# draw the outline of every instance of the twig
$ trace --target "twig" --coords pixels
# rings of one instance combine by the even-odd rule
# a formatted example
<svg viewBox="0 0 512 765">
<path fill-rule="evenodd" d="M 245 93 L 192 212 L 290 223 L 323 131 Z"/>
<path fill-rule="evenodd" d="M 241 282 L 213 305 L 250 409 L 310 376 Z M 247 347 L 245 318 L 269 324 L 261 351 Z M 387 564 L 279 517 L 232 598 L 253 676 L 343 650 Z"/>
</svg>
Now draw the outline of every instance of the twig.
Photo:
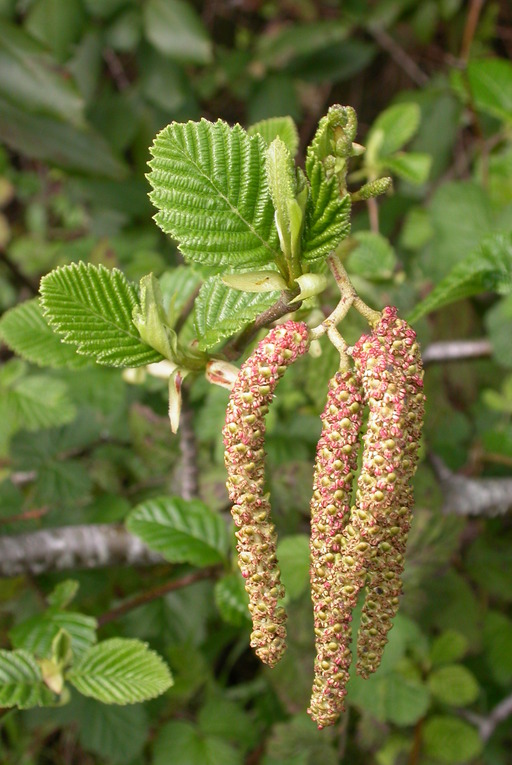
<svg viewBox="0 0 512 765">
<path fill-rule="evenodd" d="M 469 60 L 470 52 L 479 19 L 485 0 L 471 0 L 464 29 L 460 55 L 460 58 L 465 65 Z"/>
<path fill-rule="evenodd" d="M 123 66 L 119 58 L 113 49 L 108 47 L 103 50 L 103 57 L 115 83 L 119 91 L 124 91 L 130 87 L 130 81 L 127 76 Z"/>
<path fill-rule="evenodd" d="M 169 593 L 185 587 L 202 580 L 214 577 L 219 568 L 213 567 L 198 570 L 179 578 L 150 589 L 126 601 L 120 605 L 106 612 L 98 617 L 98 626 L 102 627 L 107 624 L 120 618 L 129 612 Z"/>
<path fill-rule="evenodd" d="M 476 516 L 480 515 L 489 517 L 505 514 L 512 506 L 512 478 L 470 478 L 452 472 L 437 455 L 430 453 L 429 458 L 430 463 L 439 482 L 443 495 L 443 513 L 448 514 L 456 514 L 462 516 Z"/>
<path fill-rule="evenodd" d="M 377 234 L 379 233 L 379 213 L 378 204 L 377 200 L 373 196 L 367 200 L 367 207 L 368 213 L 371 232 Z"/>
<path fill-rule="evenodd" d="M 499 724 L 507 719 L 512 713 L 512 693 L 496 705 L 487 716 L 482 716 L 469 711 L 464 711 L 463 716 L 472 723 L 477 726 L 480 736 L 484 743 L 488 741 L 492 735 L 495 729 Z"/>
<path fill-rule="evenodd" d="M 88 569 L 119 565 L 153 565 L 162 562 L 162 557 L 145 546 L 140 539 L 128 533 L 123 527 L 116 524 L 92 524 L 41 530 L 30 533 L 0 537 L 0 577 L 12 577 L 30 573 L 36 575 L 51 571 L 59 571 L 71 569 Z"/>
<path fill-rule="evenodd" d="M 381 48 L 388 53 L 395 62 L 408 76 L 416 85 L 423 87 L 427 85 L 429 81 L 429 77 L 421 70 L 413 59 L 409 55 L 386 31 L 381 28 L 369 26 L 368 31 L 373 37 Z"/>
<path fill-rule="evenodd" d="M 197 497 L 199 493 L 198 479 L 197 449 L 193 419 L 193 411 L 189 403 L 188 394 L 188 390 L 182 389 L 182 409 L 180 419 L 179 437 L 182 460 L 180 476 L 181 482 L 181 495 L 184 499 L 189 500 Z"/>
<path fill-rule="evenodd" d="M 284 291 L 278 301 L 263 312 L 237 337 L 227 343 L 222 350 L 224 357 L 228 360 L 235 360 L 241 355 L 246 347 L 253 339 L 260 329 L 271 324 L 281 318 L 288 313 L 298 310 L 301 306 L 302 302 L 295 302 L 290 307 L 289 302 L 295 295 L 292 293 Z"/>
<path fill-rule="evenodd" d="M 485 338 L 470 340 L 440 341 L 429 344 L 422 355 L 424 364 L 453 362 L 485 357 L 490 356 L 492 352 L 492 347 L 490 341 Z"/>
<path fill-rule="evenodd" d="M 32 510 L 27 510 L 18 514 L 0 518 L 0 525 L 5 525 L 13 523 L 17 523 L 22 521 L 33 520 L 39 519 L 48 513 L 49 508 L 45 506 L 45 507 L 30 509 Z"/>
</svg>

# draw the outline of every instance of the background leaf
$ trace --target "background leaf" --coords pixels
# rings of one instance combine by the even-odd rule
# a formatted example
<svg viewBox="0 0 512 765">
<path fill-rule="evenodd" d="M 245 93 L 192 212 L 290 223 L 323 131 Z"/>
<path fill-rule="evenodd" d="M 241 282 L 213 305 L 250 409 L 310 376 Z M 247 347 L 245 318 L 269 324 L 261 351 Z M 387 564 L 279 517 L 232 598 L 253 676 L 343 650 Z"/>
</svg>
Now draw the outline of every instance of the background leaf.
<svg viewBox="0 0 512 765">
<path fill-rule="evenodd" d="M 211 123 L 204 119 L 197 123 L 173 123 L 162 130 L 157 136 L 151 150 L 153 157 L 150 163 L 152 170 L 148 177 L 153 189 L 151 200 L 160 211 L 154 218 L 163 230 L 177 240 L 181 250 L 187 259 L 214 266 L 231 265 L 258 266 L 273 262 L 279 252 L 272 205 L 268 191 L 265 174 L 265 143 L 259 135 L 249 136 L 238 124 L 231 128 L 224 122 Z"/>
<path fill-rule="evenodd" d="M 161 355 L 142 341 L 132 321 L 133 310 L 138 306 L 136 290 L 117 268 L 110 271 L 104 267 L 81 262 L 54 270 L 41 280 L 41 299 L 45 315 L 51 327 L 63 336 L 63 341 L 76 345 L 78 353 L 94 358 L 98 363 L 114 366 L 138 366 L 161 360 Z"/>
<path fill-rule="evenodd" d="M 468 65 L 467 75 L 472 96 L 477 108 L 501 119 L 512 120 L 512 63 L 504 59 L 490 58 L 479 60 L 473 60 Z"/>
<path fill-rule="evenodd" d="M 390 279 L 396 266 L 396 256 L 393 248 L 388 240 L 380 234 L 368 231 L 355 232 L 353 238 L 358 244 L 350 253 L 347 263 L 347 267 L 350 273 L 372 280 Z"/>
<path fill-rule="evenodd" d="M 482 744 L 476 730 L 470 725 L 459 718 L 447 716 L 435 716 L 427 720 L 423 729 L 423 741 L 426 753 L 440 763 L 467 763 L 480 754 L 482 748 Z"/>
<path fill-rule="evenodd" d="M 224 559 L 227 551 L 227 532 L 225 523 L 219 515 L 211 511 L 205 504 L 198 500 L 185 500 L 180 497 L 162 497 L 145 501 L 136 507 L 129 515 L 126 524 L 129 531 L 138 536 L 152 549 L 160 553 L 170 562 L 188 562 L 198 566 L 204 566 L 218 563 Z"/>
<path fill-rule="evenodd" d="M 146 34 L 155 47 L 165 55 L 171 58 L 199 64 L 205 64 L 211 61 L 212 55 L 211 44 L 208 38 L 208 34 L 194 8 L 182 0 L 149 0 L 144 7 L 144 19 Z"/>
<path fill-rule="evenodd" d="M 89 649 L 77 665 L 76 663 L 68 674 L 68 679 L 82 694 L 106 703 L 129 704 L 153 698 L 165 692 L 173 683 L 168 667 L 158 655 L 148 649 L 146 644 L 141 641 L 115 638 L 104 641 Z"/>
<path fill-rule="evenodd" d="M 478 698 L 479 692 L 479 687 L 477 682 L 471 672 L 461 665 L 452 664 L 440 668 L 431 673 L 428 679 L 428 686 L 432 694 L 443 703 L 454 706 L 465 706 L 472 703 Z"/>
<path fill-rule="evenodd" d="M 277 547 L 277 557 L 281 571 L 282 581 L 285 587 L 287 595 L 292 599 L 299 597 L 306 589 L 309 584 L 309 538 L 306 534 L 289 535 L 279 543 Z"/>
<path fill-rule="evenodd" d="M 175 765 L 242 765 L 243 761 L 242 755 L 222 739 L 210 736 L 203 736 L 191 723 L 179 721 L 172 721 L 162 727 L 155 742 L 152 765 L 167 765 L 171 762 Z"/>
<path fill-rule="evenodd" d="M 399 150 L 412 138 L 418 129 L 420 122 L 421 113 L 417 103 L 406 102 L 394 105 L 384 110 L 374 122 L 366 140 L 366 144 L 370 153 L 374 144 L 379 157 L 387 157 Z"/>
<path fill-rule="evenodd" d="M 261 135 L 268 147 L 276 137 L 280 138 L 286 146 L 292 157 L 296 155 L 299 143 L 299 137 L 297 128 L 293 119 L 288 116 L 283 117 L 275 117 L 262 120 L 250 126 L 247 131 L 249 136 L 257 134 Z"/>
<path fill-rule="evenodd" d="M 223 577 L 216 582 L 214 593 L 216 605 L 223 619 L 230 624 L 235 626 L 250 625 L 250 616 L 248 608 L 248 597 L 241 574 L 237 572 Z"/>
</svg>

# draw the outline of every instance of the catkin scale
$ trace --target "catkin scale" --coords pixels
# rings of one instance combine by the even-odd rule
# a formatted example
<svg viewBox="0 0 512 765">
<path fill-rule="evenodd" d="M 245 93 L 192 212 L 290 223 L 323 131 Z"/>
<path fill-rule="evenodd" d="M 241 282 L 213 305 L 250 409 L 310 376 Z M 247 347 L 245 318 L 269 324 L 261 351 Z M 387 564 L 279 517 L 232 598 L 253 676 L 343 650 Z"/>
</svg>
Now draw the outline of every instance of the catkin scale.
<svg viewBox="0 0 512 765">
<path fill-rule="evenodd" d="M 339 372 L 331 379 L 326 403 L 322 416 L 322 431 L 317 447 L 311 507 L 310 574 L 314 617 L 316 650 L 314 682 L 308 712 L 319 728 L 333 724 L 343 709 L 351 657 L 350 645 L 351 615 L 355 602 L 345 574 L 342 557 L 344 529 L 350 509 L 352 479 L 357 466 L 358 443 L 363 408 L 360 384 L 353 371 Z"/>
<path fill-rule="evenodd" d="M 286 627 L 286 613 L 277 602 L 285 595 L 276 558 L 276 532 L 270 516 L 269 495 L 264 493 L 265 473 L 265 454 L 264 450 L 265 418 L 277 384 L 288 366 L 307 351 L 309 346 L 308 329 L 304 323 L 289 321 L 270 331 L 242 366 L 230 394 L 223 431 L 225 450 L 225 462 L 228 474 L 227 487 L 232 506 L 232 514 L 236 527 L 238 562 L 249 597 L 249 604 L 253 625 L 251 644 L 262 661 L 274 667 L 285 650 Z"/>
<path fill-rule="evenodd" d="M 357 510 L 354 516 L 356 536 L 369 542 L 366 566 L 369 574 L 358 639 L 358 673 L 365 677 L 378 668 L 389 630 L 398 608 L 407 536 L 410 526 L 413 498 L 410 482 L 415 472 L 424 411 L 423 377 L 420 353 L 414 331 L 402 320 L 398 319 L 396 307 L 387 307 L 370 337 L 362 337 L 351 352 L 361 377 L 369 412 L 367 428 L 364 438 L 363 464 L 358 483 Z"/>
</svg>

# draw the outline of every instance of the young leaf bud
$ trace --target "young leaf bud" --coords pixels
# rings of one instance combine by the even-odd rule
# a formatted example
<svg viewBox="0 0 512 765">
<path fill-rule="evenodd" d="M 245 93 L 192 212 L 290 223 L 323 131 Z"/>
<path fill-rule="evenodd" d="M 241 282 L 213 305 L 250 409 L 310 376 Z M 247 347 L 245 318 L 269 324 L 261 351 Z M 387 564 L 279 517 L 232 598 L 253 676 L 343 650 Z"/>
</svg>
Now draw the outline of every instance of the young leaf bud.
<svg viewBox="0 0 512 765">
<path fill-rule="evenodd" d="M 225 462 L 228 474 L 227 486 L 230 499 L 233 503 L 232 514 L 236 527 L 238 561 L 249 597 L 249 607 L 253 623 L 251 643 L 260 659 L 272 667 L 278 662 L 285 649 L 285 611 L 277 603 L 285 595 L 276 558 L 276 533 L 270 517 L 270 504 L 268 495 L 264 493 L 265 470 L 264 453 L 265 415 L 272 400 L 276 385 L 288 366 L 307 351 L 309 342 L 307 325 L 289 321 L 270 331 L 243 365 L 232 389 L 227 408 L 224 430 Z"/>
</svg>

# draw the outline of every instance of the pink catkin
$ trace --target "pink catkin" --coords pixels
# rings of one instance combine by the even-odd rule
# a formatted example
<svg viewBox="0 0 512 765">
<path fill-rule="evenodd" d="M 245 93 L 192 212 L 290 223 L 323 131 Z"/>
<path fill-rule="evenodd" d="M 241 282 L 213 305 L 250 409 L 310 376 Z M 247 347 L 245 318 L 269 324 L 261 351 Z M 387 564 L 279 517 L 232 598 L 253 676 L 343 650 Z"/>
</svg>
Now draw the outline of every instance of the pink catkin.
<svg viewBox="0 0 512 765">
<path fill-rule="evenodd" d="M 413 495 L 410 482 L 416 470 L 424 411 L 423 374 L 420 354 L 414 331 L 398 317 L 396 307 L 387 307 L 370 337 L 362 337 L 354 348 L 352 354 L 361 377 L 369 414 L 367 429 L 364 438 L 363 463 L 358 483 L 357 504 L 353 522 L 357 538 L 370 543 L 365 561 L 368 574 L 367 591 L 362 613 L 358 642 L 358 673 L 365 677 L 378 668 L 392 621 L 397 611 L 401 592 L 405 550 L 413 503 Z"/>
<path fill-rule="evenodd" d="M 286 647 L 286 612 L 277 602 L 285 595 L 276 558 L 276 532 L 270 516 L 269 495 L 264 493 L 265 473 L 265 454 L 264 450 L 265 418 L 277 384 L 287 368 L 299 357 L 307 352 L 309 346 L 308 329 L 304 323 L 289 321 L 271 330 L 243 365 L 233 387 L 228 404 L 223 434 L 225 449 L 225 462 L 228 474 L 227 486 L 230 499 L 233 503 L 232 514 L 236 526 L 238 561 L 249 597 L 249 604 L 253 625 L 251 644 L 261 661 L 273 666 L 279 661 Z"/>
<path fill-rule="evenodd" d="M 342 556 L 344 528 L 349 514 L 353 476 L 357 466 L 358 443 L 363 409 L 361 386 L 353 371 L 339 372 L 332 378 L 322 418 L 323 427 L 317 450 L 311 505 L 310 573 L 314 617 L 316 652 L 314 681 L 308 713 L 320 728 L 334 723 L 343 709 L 351 657 L 350 640 L 352 611 L 355 604 L 352 587 L 354 563 L 349 578 L 346 571 L 347 562 Z"/>
</svg>

